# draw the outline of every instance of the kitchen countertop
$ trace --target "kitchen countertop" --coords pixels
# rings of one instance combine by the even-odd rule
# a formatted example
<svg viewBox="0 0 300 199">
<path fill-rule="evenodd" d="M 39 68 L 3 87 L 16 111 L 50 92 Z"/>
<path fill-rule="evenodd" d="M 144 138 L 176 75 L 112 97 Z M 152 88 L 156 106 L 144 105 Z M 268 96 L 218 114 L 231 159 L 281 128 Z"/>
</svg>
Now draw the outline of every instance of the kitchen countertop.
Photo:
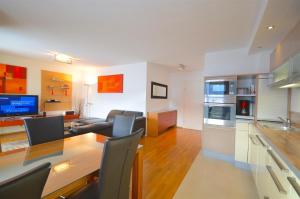
<svg viewBox="0 0 300 199">
<path fill-rule="evenodd" d="M 279 130 L 275 130 L 271 128 L 265 126 L 266 122 L 257 122 L 255 126 L 259 129 L 266 140 L 271 146 L 286 163 L 290 168 L 296 175 L 299 179 L 300 177 L 300 132 L 288 132 Z"/>
</svg>

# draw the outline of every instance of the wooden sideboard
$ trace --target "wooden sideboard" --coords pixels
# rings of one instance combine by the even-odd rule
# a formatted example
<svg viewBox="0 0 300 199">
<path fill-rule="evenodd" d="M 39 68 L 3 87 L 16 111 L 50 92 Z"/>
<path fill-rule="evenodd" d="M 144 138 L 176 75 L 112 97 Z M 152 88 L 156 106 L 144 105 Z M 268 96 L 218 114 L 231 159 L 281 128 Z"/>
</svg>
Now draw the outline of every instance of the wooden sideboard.
<svg viewBox="0 0 300 199">
<path fill-rule="evenodd" d="M 169 128 L 177 125 L 177 110 L 169 110 L 165 111 L 153 112 L 148 112 L 147 115 L 147 135 L 150 136 L 158 136 Z"/>
</svg>

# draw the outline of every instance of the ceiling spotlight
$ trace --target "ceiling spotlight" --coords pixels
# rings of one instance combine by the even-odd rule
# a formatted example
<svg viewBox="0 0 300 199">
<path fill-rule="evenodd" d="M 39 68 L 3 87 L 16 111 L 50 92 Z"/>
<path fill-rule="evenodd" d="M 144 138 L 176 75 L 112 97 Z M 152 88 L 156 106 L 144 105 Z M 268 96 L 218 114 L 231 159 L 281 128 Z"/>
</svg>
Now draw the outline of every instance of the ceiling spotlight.
<svg viewBox="0 0 300 199">
<path fill-rule="evenodd" d="M 274 26 L 272 25 L 270 26 L 268 26 L 267 29 L 269 30 L 273 30 L 274 28 Z"/>
<path fill-rule="evenodd" d="M 73 60 L 79 61 L 80 59 L 74 57 L 61 53 L 53 51 L 48 51 L 48 53 L 46 54 L 53 56 L 54 56 L 55 61 L 56 61 L 68 64 L 72 64 Z"/>
<path fill-rule="evenodd" d="M 186 69 L 186 66 L 182 64 L 179 64 L 178 70 L 183 71 Z"/>
<path fill-rule="evenodd" d="M 72 64 L 72 62 L 73 58 L 70 56 L 63 54 L 55 54 L 55 59 L 56 61 L 68 64 Z"/>
</svg>

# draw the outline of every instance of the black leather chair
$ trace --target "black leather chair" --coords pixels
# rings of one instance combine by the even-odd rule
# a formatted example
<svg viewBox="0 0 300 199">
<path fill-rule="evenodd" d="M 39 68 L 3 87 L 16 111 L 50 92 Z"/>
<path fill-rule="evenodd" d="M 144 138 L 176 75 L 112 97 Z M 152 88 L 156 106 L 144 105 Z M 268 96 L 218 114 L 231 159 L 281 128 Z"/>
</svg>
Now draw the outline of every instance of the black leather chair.
<svg viewBox="0 0 300 199">
<path fill-rule="evenodd" d="M 0 184 L 0 198 L 3 199 L 40 199 L 46 182 L 50 171 L 50 163 L 46 163 L 44 164 L 39 166 L 27 172 L 8 180 L 1 183 Z"/>
<path fill-rule="evenodd" d="M 114 118 L 113 122 L 112 137 L 120 137 L 129 135 L 132 133 L 135 121 L 135 115 L 116 115 Z"/>
<path fill-rule="evenodd" d="M 130 184 L 131 170 L 139 142 L 144 130 L 141 129 L 136 132 L 130 135 L 121 137 L 111 138 L 106 141 L 104 148 L 104 154 L 102 160 L 101 167 L 99 175 L 99 180 L 92 183 L 70 196 L 69 199 L 129 199 L 129 188 Z"/>
<path fill-rule="evenodd" d="M 64 137 L 64 117 L 62 116 L 57 116 L 53 117 L 35 118 L 26 119 L 24 120 L 25 126 L 26 131 L 29 139 L 29 143 L 31 146 L 34 145 L 43 143 L 56 140 L 63 139 Z"/>
</svg>

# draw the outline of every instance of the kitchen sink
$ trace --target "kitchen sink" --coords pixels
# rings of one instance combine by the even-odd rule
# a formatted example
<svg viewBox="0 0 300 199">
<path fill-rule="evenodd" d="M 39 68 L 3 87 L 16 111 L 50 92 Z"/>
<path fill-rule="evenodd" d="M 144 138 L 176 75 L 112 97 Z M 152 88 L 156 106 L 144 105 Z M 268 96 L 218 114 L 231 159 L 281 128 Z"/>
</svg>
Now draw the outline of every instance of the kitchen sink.
<svg viewBox="0 0 300 199">
<path fill-rule="evenodd" d="M 289 133 L 291 133 L 300 132 L 300 128 L 292 127 L 287 127 L 283 125 L 280 123 L 271 123 L 269 124 L 262 124 L 263 127 L 273 129 L 271 130 L 279 131 L 283 131 Z"/>
</svg>

